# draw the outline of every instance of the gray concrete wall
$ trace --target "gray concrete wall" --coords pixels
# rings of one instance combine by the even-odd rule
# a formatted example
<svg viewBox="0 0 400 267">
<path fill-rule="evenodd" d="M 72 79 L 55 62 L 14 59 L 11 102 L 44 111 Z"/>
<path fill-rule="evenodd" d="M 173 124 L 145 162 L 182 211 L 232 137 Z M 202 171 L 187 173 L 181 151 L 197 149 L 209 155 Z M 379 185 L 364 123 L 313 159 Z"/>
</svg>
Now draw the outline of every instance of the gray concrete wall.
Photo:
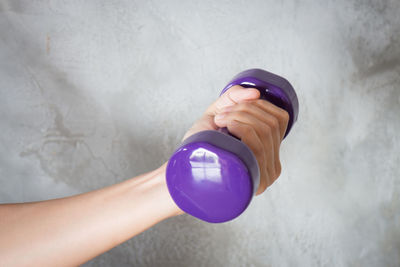
<svg viewBox="0 0 400 267">
<path fill-rule="evenodd" d="M 400 4 L 399 0 L 385 1 L 342 0 L 334 1 L 81 1 L 0 1 L 0 202 L 33 201 L 65 196 L 106 186 L 153 169 L 168 159 L 184 133 L 215 98 L 228 80 L 236 73 L 246 68 L 260 67 L 287 77 L 297 90 L 300 103 L 299 121 L 282 147 L 283 172 L 279 180 L 252 203 L 251 207 L 238 219 L 222 225 L 207 224 L 185 215 L 164 222 L 90 262 L 85 266 L 400 266 Z"/>
</svg>

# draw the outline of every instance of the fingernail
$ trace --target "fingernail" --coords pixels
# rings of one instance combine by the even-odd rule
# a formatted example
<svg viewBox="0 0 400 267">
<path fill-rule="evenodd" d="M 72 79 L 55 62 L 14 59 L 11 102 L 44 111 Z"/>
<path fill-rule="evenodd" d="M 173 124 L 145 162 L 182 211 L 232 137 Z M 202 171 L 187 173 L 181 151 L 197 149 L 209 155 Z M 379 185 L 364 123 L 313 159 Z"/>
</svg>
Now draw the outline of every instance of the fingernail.
<svg viewBox="0 0 400 267">
<path fill-rule="evenodd" d="M 251 89 L 247 89 L 246 88 L 245 97 L 250 97 L 250 96 L 254 97 L 254 98 L 259 96 L 259 92 L 258 90 L 254 88 L 249 88 Z"/>
</svg>

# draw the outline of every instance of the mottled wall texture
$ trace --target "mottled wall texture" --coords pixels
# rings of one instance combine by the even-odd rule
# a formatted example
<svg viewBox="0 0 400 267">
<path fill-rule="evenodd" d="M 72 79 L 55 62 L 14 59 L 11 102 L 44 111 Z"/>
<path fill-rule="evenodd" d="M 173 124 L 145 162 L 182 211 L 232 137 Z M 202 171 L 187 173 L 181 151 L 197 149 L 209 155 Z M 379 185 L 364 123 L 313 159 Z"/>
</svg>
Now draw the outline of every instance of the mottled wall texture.
<svg viewBox="0 0 400 267">
<path fill-rule="evenodd" d="M 138 1 L 32 1 L 0 0 L 0 202 L 34 201 L 66 196 L 103 187 L 151 170 L 167 160 L 190 125 L 216 97 L 227 81 L 238 72 L 246 68 L 259 67 L 287 77 L 297 90 L 300 104 L 299 120 L 282 146 L 283 172 L 279 180 L 253 202 L 250 207 L 239 219 L 219 225 L 205 223 L 186 215 L 164 221 L 142 234 L 89 262 L 85 266 L 359 266 L 400 266 L 400 1 L 368 0 L 307 1 L 291 0 L 274 1 L 160 0 Z"/>
</svg>

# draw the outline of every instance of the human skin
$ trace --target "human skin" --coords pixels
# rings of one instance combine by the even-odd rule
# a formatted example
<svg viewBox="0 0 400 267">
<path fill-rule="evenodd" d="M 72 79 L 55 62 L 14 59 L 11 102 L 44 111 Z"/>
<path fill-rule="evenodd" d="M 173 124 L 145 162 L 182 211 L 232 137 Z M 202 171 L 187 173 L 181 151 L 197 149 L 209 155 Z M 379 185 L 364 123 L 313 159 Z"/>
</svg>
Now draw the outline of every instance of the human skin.
<svg viewBox="0 0 400 267">
<path fill-rule="evenodd" d="M 30 203 L 0 204 L 0 266 L 74 266 L 79 265 L 120 244 L 163 220 L 184 213 L 176 206 L 168 192 L 165 177 L 166 163 L 158 169 L 102 189 L 70 197 Z M 220 127 L 227 127 L 230 132 L 242 140 L 255 153 L 260 169 L 260 183 L 256 195 L 260 194 L 277 179 L 281 171 L 279 156 L 279 148 L 285 132 L 289 118 L 287 112 L 263 100 L 259 100 L 259 92 L 255 89 L 245 89 L 239 86 L 233 86 L 214 102 L 184 136 L 184 139 L 195 133 L 205 130 L 215 130 Z"/>
</svg>

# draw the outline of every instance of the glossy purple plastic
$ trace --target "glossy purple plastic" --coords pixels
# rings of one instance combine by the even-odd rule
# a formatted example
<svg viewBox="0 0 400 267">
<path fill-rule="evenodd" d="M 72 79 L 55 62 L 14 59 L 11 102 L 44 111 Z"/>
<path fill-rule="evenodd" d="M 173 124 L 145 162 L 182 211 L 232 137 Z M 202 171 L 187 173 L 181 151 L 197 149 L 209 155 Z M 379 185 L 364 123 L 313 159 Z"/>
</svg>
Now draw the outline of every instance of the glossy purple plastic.
<svg viewBox="0 0 400 267">
<path fill-rule="evenodd" d="M 260 98 L 264 99 L 285 110 L 289 113 L 289 120 L 285 136 L 286 137 L 290 131 L 295 121 L 297 121 L 299 106 L 297 96 L 292 86 L 285 78 L 261 69 L 250 69 L 240 73 L 234 77 L 222 91 L 221 95 L 233 85 L 240 85 L 247 88 L 257 88 L 260 92 Z"/>
<path fill-rule="evenodd" d="M 186 139 L 171 157 L 167 165 L 166 176 L 168 189 L 175 203 L 185 212 L 195 217 L 208 222 L 217 223 L 229 221 L 240 215 L 248 206 L 259 185 L 259 169 L 257 161 L 251 150 L 242 142 L 229 134 L 226 130 L 221 129 L 217 131 L 204 131 L 193 135 Z M 289 82 L 281 77 L 260 69 L 250 69 L 236 75 L 221 92 L 221 95 L 233 85 L 256 88 L 261 92 L 260 97 L 286 110 L 290 117 L 285 137 L 288 134 L 297 118 L 298 112 L 298 102 L 296 94 Z"/>
</svg>

